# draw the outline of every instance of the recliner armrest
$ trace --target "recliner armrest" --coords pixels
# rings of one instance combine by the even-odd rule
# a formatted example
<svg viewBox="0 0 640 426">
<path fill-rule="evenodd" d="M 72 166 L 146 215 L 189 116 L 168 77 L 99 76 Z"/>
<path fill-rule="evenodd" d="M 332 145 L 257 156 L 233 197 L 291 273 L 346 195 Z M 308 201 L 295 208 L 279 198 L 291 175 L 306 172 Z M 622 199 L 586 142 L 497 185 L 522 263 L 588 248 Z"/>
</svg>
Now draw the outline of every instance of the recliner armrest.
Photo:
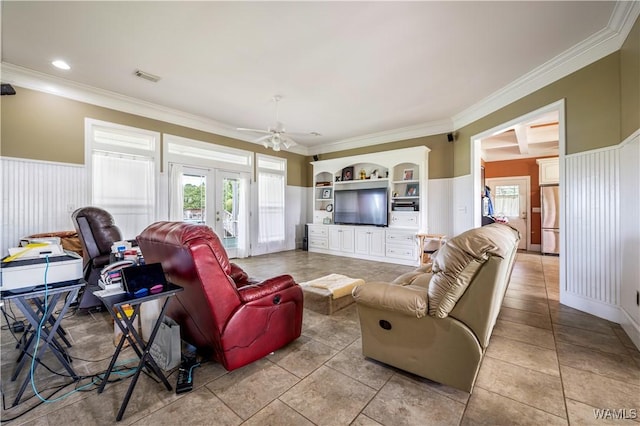
<svg viewBox="0 0 640 426">
<path fill-rule="evenodd" d="M 240 287 L 247 284 L 249 278 L 247 273 L 238 265 L 234 263 L 230 263 L 231 270 L 229 275 L 238 287 Z"/>
<path fill-rule="evenodd" d="M 274 277 L 258 283 L 245 286 L 238 289 L 241 301 L 245 303 L 253 301 L 273 294 L 293 286 L 297 285 L 291 275 L 282 275 L 280 276 Z"/>
<path fill-rule="evenodd" d="M 409 285 L 404 286 L 391 284 L 383 282 L 372 282 L 354 288 L 352 294 L 357 304 L 362 304 L 371 307 L 396 312 L 418 318 L 426 317 L 428 302 L 428 293 L 427 289 L 419 286 Z"/>
<path fill-rule="evenodd" d="M 110 253 L 108 254 L 99 255 L 91 260 L 93 267 L 98 269 L 103 267 L 109 264 L 110 262 Z"/>
</svg>

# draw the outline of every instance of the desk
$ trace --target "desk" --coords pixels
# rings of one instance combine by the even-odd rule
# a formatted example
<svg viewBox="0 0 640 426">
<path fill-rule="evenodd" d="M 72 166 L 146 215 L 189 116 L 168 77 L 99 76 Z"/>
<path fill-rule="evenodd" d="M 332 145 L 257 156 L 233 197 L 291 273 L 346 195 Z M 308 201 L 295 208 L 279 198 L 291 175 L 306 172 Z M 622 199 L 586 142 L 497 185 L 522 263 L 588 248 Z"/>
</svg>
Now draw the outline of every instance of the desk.
<svg viewBox="0 0 640 426">
<path fill-rule="evenodd" d="M 127 339 L 140 360 L 115 420 L 121 421 L 142 369 L 147 366 L 163 383 L 168 391 L 172 391 L 171 386 L 151 355 L 150 350 L 165 313 L 170 297 L 183 290 L 180 286 L 168 283 L 162 292 L 138 298 L 133 298 L 127 293 L 122 293 L 104 296 L 96 295 L 104 304 L 117 325 L 122 331 L 122 335 L 103 379 L 98 389 L 98 393 L 102 393 L 124 344 Z M 135 321 L 140 312 L 140 307 L 142 303 L 158 299 L 162 297 L 167 297 L 146 344 L 134 326 Z M 129 305 L 133 308 L 133 312 L 129 318 L 124 311 L 123 305 Z"/>
<path fill-rule="evenodd" d="M 13 300 L 29 323 L 18 345 L 21 350 L 17 365 L 11 380 L 15 381 L 27 361 L 35 357 L 35 364 L 33 371 L 29 367 L 29 373 L 22 384 L 12 406 L 16 406 L 20 400 L 47 347 L 52 352 L 74 381 L 79 379 L 70 364 L 70 358 L 61 344 L 56 339 L 57 334 L 69 348 L 71 345 L 65 337 L 66 332 L 59 326 L 71 303 L 77 296 L 79 291 L 85 284 L 83 280 L 74 280 L 65 282 L 49 284 L 47 288 L 40 286 L 33 290 L 21 293 L 2 292 L 1 297 L 3 301 Z M 40 329 L 40 339 L 42 343 L 38 348 L 38 352 L 34 354 L 36 343 L 36 332 L 27 338 L 30 329 L 36 330 Z M 66 296 L 65 301 L 56 319 L 54 313 L 58 302 L 62 296 Z"/>
<path fill-rule="evenodd" d="M 427 263 L 429 263 L 431 254 L 440 248 L 441 248 L 447 235 L 441 234 L 432 234 L 418 233 L 417 237 L 419 241 L 420 252 L 419 250 L 420 262 L 421 266 Z M 438 247 L 428 247 L 429 243 L 432 243 Z"/>
</svg>

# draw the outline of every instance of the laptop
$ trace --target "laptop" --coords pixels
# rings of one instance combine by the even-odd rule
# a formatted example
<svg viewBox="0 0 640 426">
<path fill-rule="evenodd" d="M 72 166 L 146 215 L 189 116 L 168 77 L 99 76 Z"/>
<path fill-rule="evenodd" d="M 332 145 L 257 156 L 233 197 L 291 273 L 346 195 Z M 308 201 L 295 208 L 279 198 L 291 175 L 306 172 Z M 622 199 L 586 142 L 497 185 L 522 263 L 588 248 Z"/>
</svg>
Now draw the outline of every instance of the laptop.
<svg viewBox="0 0 640 426">
<path fill-rule="evenodd" d="M 127 293 L 135 297 L 141 297 L 161 292 L 167 288 L 167 281 L 160 263 L 153 263 L 144 265 L 128 267 L 122 269 L 123 287 Z"/>
</svg>

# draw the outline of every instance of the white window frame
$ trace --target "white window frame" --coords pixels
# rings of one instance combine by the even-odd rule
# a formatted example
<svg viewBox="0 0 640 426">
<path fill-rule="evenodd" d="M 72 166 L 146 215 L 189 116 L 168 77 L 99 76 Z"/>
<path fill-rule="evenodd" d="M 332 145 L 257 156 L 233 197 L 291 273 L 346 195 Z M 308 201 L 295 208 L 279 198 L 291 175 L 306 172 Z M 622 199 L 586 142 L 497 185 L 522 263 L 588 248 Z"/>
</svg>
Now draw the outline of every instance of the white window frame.
<svg viewBox="0 0 640 426">
<path fill-rule="evenodd" d="M 93 155 L 94 151 L 104 151 L 126 155 L 139 156 L 149 158 L 153 162 L 154 174 L 154 188 L 152 188 L 154 194 L 153 221 L 157 220 L 159 209 L 160 159 L 161 145 L 161 133 L 149 130 L 119 124 L 85 117 L 85 166 L 87 174 L 88 183 L 87 188 L 87 198 L 93 205 Z M 94 140 L 94 130 L 98 128 L 104 128 L 110 131 L 141 135 L 148 138 L 152 143 L 151 149 L 140 149 L 123 146 L 116 144 L 101 143 Z M 124 238 L 134 237 L 125 235 Z"/>
<path fill-rule="evenodd" d="M 169 134 L 163 134 L 162 152 L 163 156 L 163 169 L 167 176 L 166 205 L 167 217 L 171 219 L 171 187 L 170 164 L 176 164 L 187 169 L 201 169 L 206 170 L 212 182 L 219 172 L 239 173 L 246 186 L 245 192 L 243 192 L 243 206 L 247 206 L 243 213 L 246 219 L 241 226 L 243 227 L 242 233 L 245 237 L 236 254 L 240 257 L 249 256 L 255 227 L 253 222 L 258 219 L 251 214 L 251 206 L 254 205 L 253 188 L 252 182 L 254 178 L 254 152 L 245 150 L 187 138 Z M 213 214 L 215 210 L 214 204 L 207 206 Z M 216 196 L 209 196 L 209 202 L 214 203 Z"/>
<path fill-rule="evenodd" d="M 252 255 L 257 255 L 281 251 L 286 249 L 286 234 L 287 216 L 286 218 L 287 204 L 286 194 L 287 186 L 287 159 L 279 157 L 256 153 L 256 188 L 254 202 L 257 213 L 254 217 L 254 242 L 252 245 Z M 273 174 L 278 174 L 283 176 L 283 195 L 284 203 L 283 208 L 284 236 L 282 242 L 272 243 L 259 243 L 259 196 L 258 192 L 260 187 L 259 182 L 261 172 L 267 172 Z M 269 167 L 261 167 L 261 161 L 272 162 L 280 167 L 275 168 Z"/>
</svg>

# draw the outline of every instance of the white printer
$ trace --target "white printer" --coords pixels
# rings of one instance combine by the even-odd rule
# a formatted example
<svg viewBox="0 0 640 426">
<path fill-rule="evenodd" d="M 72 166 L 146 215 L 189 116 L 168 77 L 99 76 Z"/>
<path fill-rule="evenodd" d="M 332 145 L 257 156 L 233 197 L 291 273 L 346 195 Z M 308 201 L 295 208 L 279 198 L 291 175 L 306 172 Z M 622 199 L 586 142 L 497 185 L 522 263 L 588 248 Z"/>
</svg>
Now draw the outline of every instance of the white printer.
<svg viewBox="0 0 640 426">
<path fill-rule="evenodd" d="M 73 252 L 63 251 L 63 254 L 52 255 L 47 257 L 46 255 L 40 255 L 36 257 L 18 257 L 6 263 L 4 258 L 0 263 L 0 291 L 24 292 L 29 291 L 38 286 L 45 284 L 53 284 L 81 279 L 83 278 L 83 270 L 82 257 Z"/>
</svg>

